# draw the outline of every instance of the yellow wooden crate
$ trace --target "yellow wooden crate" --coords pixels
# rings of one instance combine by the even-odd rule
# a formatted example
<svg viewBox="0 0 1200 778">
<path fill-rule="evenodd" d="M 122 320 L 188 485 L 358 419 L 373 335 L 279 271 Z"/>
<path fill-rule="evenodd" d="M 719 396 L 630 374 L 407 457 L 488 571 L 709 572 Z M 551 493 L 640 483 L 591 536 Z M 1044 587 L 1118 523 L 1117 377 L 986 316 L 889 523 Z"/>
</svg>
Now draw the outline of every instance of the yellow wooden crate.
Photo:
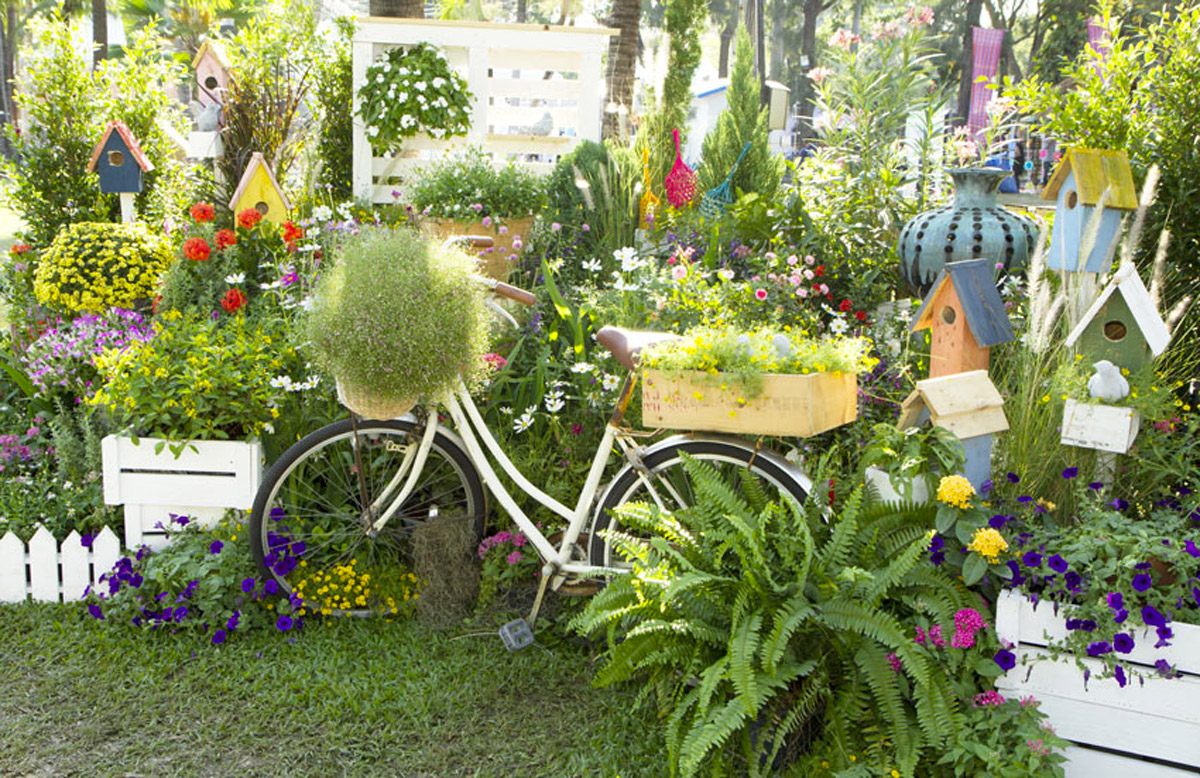
<svg viewBox="0 0 1200 778">
<path fill-rule="evenodd" d="M 857 375 L 852 373 L 821 373 L 806 375 L 767 374 L 763 376 L 761 391 L 752 397 L 740 391 L 732 377 L 724 379 L 699 372 L 666 373 L 648 369 L 643 372 L 643 425 L 652 428 L 713 431 L 755 435 L 790 436 L 812 436 L 855 420 L 857 415 Z"/>
</svg>

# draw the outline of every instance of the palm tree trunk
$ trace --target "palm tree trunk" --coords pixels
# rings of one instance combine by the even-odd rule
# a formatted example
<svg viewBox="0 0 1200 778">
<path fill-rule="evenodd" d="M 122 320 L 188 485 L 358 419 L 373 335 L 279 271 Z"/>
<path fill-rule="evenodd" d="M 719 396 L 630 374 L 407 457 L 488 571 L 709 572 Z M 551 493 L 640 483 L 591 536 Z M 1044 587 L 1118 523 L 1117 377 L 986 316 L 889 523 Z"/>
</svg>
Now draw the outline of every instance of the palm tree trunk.
<svg viewBox="0 0 1200 778">
<path fill-rule="evenodd" d="M 739 15 L 736 7 L 730 14 L 725 25 L 721 30 L 719 39 L 720 43 L 719 54 L 718 78 L 727 78 L 729 64 L 731 43 L 735 39 L 739 20 Z"/>
<path fill-rule="evenodd" d="M 639 44 L 639 28 L 641 12 L 641 0 L 614 0 L 610 24 L 620 30 L 619 35 L 611 38 L 606 79 L 608 94 L 606 100 L 602 130 L 603 137 L 624 137 L 627 132 L 633 105 L 634 84 Z"/>
<path fill-rule="evenodd" d="M 369 0 L 369 12 L 371 16 L 410 18 L 424 18 L 424 3 L 420 0 Z"/>
<path fill-rule="evenodd" d="M 94 51 L 94 63 L 97 64 L 106 59 L 108 54 L 107 6 L 105 0 L 92 0 L 92 16 Z"/>
</svg>

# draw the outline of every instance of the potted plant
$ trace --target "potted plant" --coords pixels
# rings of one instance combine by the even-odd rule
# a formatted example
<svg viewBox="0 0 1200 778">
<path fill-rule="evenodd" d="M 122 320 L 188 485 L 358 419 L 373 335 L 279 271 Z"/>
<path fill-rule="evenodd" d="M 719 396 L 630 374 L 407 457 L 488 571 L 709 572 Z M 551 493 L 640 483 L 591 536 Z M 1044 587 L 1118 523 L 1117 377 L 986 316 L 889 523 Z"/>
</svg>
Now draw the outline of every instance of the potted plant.
<svg viewBox="0 0 1200 778">
<path fill-rule="evenodd" d="M 463 253 L 430 243 L 408 228 L 367 230 L 346 245 L 336 266 L 319 280 L 306 326 L 317 361 L 337 379 L 339 398 L 350 409 L 367 418 L 392 418 L 405 412 L 421 399 L 436 400 L 452 389 L 459 375 L 470 381 L 483 375 L 487 336 L 482 286 L 472 278 L 473 268 Z"/>
<path fill-rule="evenodd" d="M 270 431 L 284 393 L 280 379 L 296 369 L 297 351 L 287 345 L 287 332 L 281 320 L 254 322 L 240 316 L 215 319 L 205 314 L 171 311 L 156 317 L 150 336 L 133 340 L 119 351 L 107 351 L 95 360 L 103 384 L 86 401 L 104 412 L 119 434 L 107 436 L 101 444 L 105 503 L 125 505 L 126 546 L 135 546 L 168 522 L 170 514 L 188 513 L 211 523 L 227 509 L 249 509 L 259 485 L 263 457 L 259 434 Z"/>
<path fill-rule="evenodd" d="M 481 252 L 488 276 L 504 280 L 531 232 L 535 216 L 546 203 L 545 182 L 527 169 L 512 163 L 498 169 L 487 154 L 477 147 L 471 147 L 435 163 L 418 176 L 409 193 L 413 207 L 423 216 L 422 223 L 429 235 L 442 239 L 455 235 L 484 235 L 493 237 L 496 245 Z"/>
<path fill-rule="evenodd" d="M 374 150 L 386 153 L 399 149 L 405 139 L 424 132 L 438 139 L 466 134 L 470 129 L 472 96 L 467 87 L 466 79 L 453 70 L 437 48 L 426 42 L 409 46 L 397 46 L 387 51 L 367 69 L 364 83 L 358 90 L 359 102 L 357 112 L 366 126 L 366 132 Z"/>
<path fill-rule="evenodd" d="M 874 486 L 883 502 L 901 499 L 927 503 L 936 490 L 938 477 L 956 472 L 962 467 L 965 457 L 962 445 L 955 435 L 944 428 L 933 426 L 902 429 L 887 423 L 878 423 L 872 427 L 872 437 L 866 448 L 860 461 L 866 481 Z"/>
<path fill-rule="evenodd" d="M 730 327 L 692 329 L 686 336 L 657 344 L 643 351 L 643 422 L 648 426 L 678 429 L 697 429 L 753 434 L 811 436 L 854 420 L 857 415 L 857 373 L 873 366 L 867 340 L 852 338 L 812 339 L 798 333 L 766 328 L 749 331 Z"/>
</svg>

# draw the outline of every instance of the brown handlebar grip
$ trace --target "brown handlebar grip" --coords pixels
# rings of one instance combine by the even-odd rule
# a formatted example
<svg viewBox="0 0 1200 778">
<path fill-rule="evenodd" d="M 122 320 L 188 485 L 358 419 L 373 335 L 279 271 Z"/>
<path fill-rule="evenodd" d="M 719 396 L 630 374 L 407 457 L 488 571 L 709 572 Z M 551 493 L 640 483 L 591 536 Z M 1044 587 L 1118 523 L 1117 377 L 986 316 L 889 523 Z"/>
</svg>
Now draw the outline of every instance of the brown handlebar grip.
<svg viewBox="0 0 1200 778">
<path fill-rule="evenodd" d="M 459 235 L 446 239 L 445 245 L 465 245 L 471 248 L 491 248 L 494 244 L 494 239 L 488 236 L 474 235 Z"/>
<path fill-rule="evenodd" d="M 498 282 L 495 287 L 494 292 L 498 295 L 510 299 L 527 306 L 531 306 L 535 305 L 537 301 L 536 296 L 532 293 L 523 289 L 504 283 Z"/>
</svg>

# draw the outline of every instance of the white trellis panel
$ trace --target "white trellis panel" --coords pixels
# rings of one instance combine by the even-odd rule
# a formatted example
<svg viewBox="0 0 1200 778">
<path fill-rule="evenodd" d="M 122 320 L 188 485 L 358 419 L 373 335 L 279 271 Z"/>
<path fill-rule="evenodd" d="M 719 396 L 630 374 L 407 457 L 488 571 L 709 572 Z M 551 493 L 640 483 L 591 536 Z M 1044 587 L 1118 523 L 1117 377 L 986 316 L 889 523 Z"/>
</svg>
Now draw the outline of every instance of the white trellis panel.
<svg viewBox="0 0 1200 778">
<path fill-rule="evenodd" d="M 48 530 L 40 523 L 27 545 L 10 531 L 0 538 L 0 602 L 23 602 L 29 599 L 52 602 L 70 602 L 82 599 L 87 587 L 96 585 L 101 575 L 111 570 L 121 555 L 120 541 L 112 530 L 105 526 L 95 537 L 90 551 L 82 545 L 80 535 L 72 530 L 60 547 Z"/>
<path fill-rule="evenodd" d="M 491 153 L 498 164 L 513 158 L 543 173 L 582 140 L 600 140 L 603 87 L 602 57 L 617 29 L 586 28 L 370 17 L 359 21 L 353 43 L 354 122 L 353 127 L 353 187 L 357 196 L 377 202 L 393 202 L 394 183 L 438 154 L 474 143 Z M 363 123 L 357 115 L 357 90 L 365 81 L 367 68 L 388 48 L 425 42 L 440 48 L 451 66 L 464 76 L 473 95 L 472 124 L 468 136 L 439 141 L 421 135 L 408 140 L 396 156 L 378 157 L 373 154 Z M 548 117 L 551 122 L 546 134 L 534 134 L 533 128 Z"/>
<path fill-rule="evenodd" d="M 1059 735 L 1074 742 L 1066 772 L 1069 777 L 1135 776 L 1149 778 L 1194 775 L 1200 767 L 1200 626 L 1175 622 L 1171 625 L 1175 635 L 1170 647 L 1154 650 L 1155 634 L 1148 629 L 1130 630 L 1137 644 L 1133 651 L 1119 657 L 1127 672 L 1147 676 L 1145 682 L 1133 677 L 1123 689 L 1112 679 L 1084 678 L 1073 657 L 1054 658 L 1045 646 L 1066 636 L 1065 616 L 1046 601 L 1035 608 L 1023 595 L 1004 591 L 997 604 L 997 634 L 1012 645 L 1019 664 L 997 681 L 997 687 L 1007 696 L 1035 696 Z M 1183 676 L 1174 680 L 1155 677 L 1154 661 L 1167 659 Z M 1096 660 L 1084 661 L 1095 675 L 1102 667 Z"/>
</svg>

